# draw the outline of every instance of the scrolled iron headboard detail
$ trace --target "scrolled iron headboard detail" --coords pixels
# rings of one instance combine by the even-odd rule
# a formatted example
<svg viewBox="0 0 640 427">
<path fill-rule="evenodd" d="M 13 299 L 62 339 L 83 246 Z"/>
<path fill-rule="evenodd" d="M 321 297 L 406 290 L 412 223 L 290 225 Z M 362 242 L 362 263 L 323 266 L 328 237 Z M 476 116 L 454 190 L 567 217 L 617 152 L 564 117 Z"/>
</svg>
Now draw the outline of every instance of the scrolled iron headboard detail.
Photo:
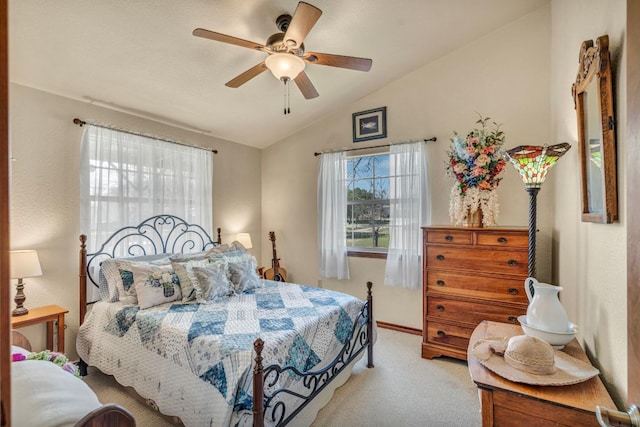
<svg viewBox="0 0 640 427">
<path fill-rule="evenodd" d="M 95 252 L 87 254 L 86 270 L 88 278 L 94 286 L 98 286 L 98 278 L 93 276 L 91 267 L 97 265 L 107 258 L 144 256 L 168 253 L 186 253 L 204 251 L 217 245 L 221 244 L 220 228 L 217 229 L 217 238 L 215 242 L 201 225 L 187 223 L 184 219 L 173 215 L 161 214 L 145 219 L 139 225 L 123 227 L 111 234 Z"/>
</svg>

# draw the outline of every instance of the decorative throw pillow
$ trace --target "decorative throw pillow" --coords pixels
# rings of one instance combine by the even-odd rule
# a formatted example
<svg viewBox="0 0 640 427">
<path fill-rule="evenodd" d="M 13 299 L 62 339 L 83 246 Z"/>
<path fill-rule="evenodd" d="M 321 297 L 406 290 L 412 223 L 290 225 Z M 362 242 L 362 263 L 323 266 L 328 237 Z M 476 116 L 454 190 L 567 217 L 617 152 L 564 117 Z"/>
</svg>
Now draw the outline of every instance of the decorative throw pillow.
<svg viewBox="0 0 640 427">
<path fill-rule="evenodd" d="M 261 281 L 256 272 L 257 264 L 256 258 L 247 253 L 243 257 L 239 262 L 230 262 L 227 271 L 227 275 L 234 288 L 237 293 L 242 293 L 261 286 Z"/>
<path fill-rule="evenodd" d="M 179 300 L 182 298 L 179 279 L 177 275 L 173 270 L 171 266 L 156 266 L 147 264 L 145 265 L 132 265 L 131 270 L 133 277 L 134 285 L 140 309 L 144 309 L 168 302 Z"/>
<path fill-rule="evenodd" d="M 197 301 L 201 303 L 218 300 L 222 298 L 228 297 L 234 294 L 234 288 L 227 277 L 227 262 L 224 260 L 217 260 L 210 263 L 205 267 L 193 267 L 193 271 L 201 287 L 201 298 Z"/>
<path fill-rule="evenodd" d="M 211 258 L 226 258 L 228 261 L 232 258 L 241 256 L 247 253 L 246 249 L 239 241 L 235 241 L 230 244 L 225 244 L 211 249 L 207 252 L 207 256 Z"/>
<path fill-rule="evenodd" d="M 103 261 L 100 265 L 101 269 L 100 274 L 106 280 L 108 292 L 108 302 L 114 302 L 119 300 L 127 304 L 136 304 L 137 302 L 131 269 L 131 265 L 169 265 L 171 261 L 166 254 L 157 254 L 144 256 L 128 258 L 109 258 Z M 103 279 L 99 277 L 99 282 Z"/>
<path fill-rule="evenodd" d="M 137 304 L 137 301 L 131 269 L 133 263 L 119 259 L 108 259 L 102 262 L 101 267 L 103 273 L 108 283 L 109 295 L 109 301 L 120 301 L 126 304 Z"/>
<path fill-rule="evenodd" d="M 198 279 L 192 271 L 193 267 L 206 267 L 210 261 L 205 252 L 195 254 L 177 255 L 171 257 L 171 265 L 179 278 L 182 292 L 182 301 L 186 302 L 197 299 L 202 297 L 197 294 L 202 291 Z"/>
</svg>

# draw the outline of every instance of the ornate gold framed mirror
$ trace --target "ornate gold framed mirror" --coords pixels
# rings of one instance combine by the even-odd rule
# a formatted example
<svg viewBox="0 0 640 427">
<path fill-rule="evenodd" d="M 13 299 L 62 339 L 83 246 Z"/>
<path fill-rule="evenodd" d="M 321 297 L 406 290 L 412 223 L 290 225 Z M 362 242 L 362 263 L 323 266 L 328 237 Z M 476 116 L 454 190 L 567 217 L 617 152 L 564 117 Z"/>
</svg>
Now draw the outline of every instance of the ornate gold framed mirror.
<svg viewBox="0 0 640 427">
<path fill-rule="evenodd" d="M 612 79 L 608 35 L 597 37 L 595 45 L 592 40 L 583 41 L 579 55 L 579 69 L 572 90 L 577 116 L 579 156 L 581 165 L 582 222 L 611 223 L 618 219 L 615 126 L 613 106 Z"/>
</svg>

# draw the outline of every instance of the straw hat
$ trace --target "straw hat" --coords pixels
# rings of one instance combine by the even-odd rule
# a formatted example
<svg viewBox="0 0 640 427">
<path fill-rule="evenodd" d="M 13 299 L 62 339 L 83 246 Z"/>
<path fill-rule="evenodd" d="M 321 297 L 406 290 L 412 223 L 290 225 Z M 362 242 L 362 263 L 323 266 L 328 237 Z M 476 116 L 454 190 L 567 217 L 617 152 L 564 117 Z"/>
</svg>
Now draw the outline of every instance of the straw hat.
<svg viewBox="0 0 640 427">
<path fill-rule="evenodd" d="M 555 350 L 545 341 L 536 337 L 524 335 L 520 335 L 509 338 L 501 337 L 494 337 L 478 340 L 473 346 L 472 353 L 486 368 L 507 379 L 516 382 L 535 385 L 556 386 L 574 384 L 585 381 L 599 374 L 599 370 L 589 364 L 570 356 L 562 351 Z"/>
</svg>

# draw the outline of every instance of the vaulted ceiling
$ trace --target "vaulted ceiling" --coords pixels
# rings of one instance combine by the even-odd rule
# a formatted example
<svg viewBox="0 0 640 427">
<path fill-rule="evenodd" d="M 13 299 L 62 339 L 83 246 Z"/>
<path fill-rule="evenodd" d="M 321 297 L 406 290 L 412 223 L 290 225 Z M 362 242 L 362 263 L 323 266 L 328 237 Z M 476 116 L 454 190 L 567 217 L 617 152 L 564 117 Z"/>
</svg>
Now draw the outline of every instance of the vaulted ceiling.
<svg viewBox="0 0 640 427">
<path fill-rule="evenodd" d="M 225 87 L 225 83 L 265 59 L 266 53 L 192 36 L 192 30 L 200 27 L 262 44 L 278 30 L 274 21 L 280 14 L 294 14 L 298 1 L 292 0 L 9 0 L 10 74 L 11 82 L 198 131 L 223 139 L 259 148 L 264 148 L 300 130 L 329 113 L 338 105 L 349 104 L 451 51 L 546 4 L 549 0 L 308 0 L 324 12 L 304 40 L 307 51 L 371 58 L 374 63 L 369 73 L 314 64 L 306 66 L 306 72 L 319 94 L 317 98 L 305 100 L 294 84 L 291 88 L 291 114 L 283 115 L 284 86 L 268 70 L 238 88 Z"/>
</svg>

